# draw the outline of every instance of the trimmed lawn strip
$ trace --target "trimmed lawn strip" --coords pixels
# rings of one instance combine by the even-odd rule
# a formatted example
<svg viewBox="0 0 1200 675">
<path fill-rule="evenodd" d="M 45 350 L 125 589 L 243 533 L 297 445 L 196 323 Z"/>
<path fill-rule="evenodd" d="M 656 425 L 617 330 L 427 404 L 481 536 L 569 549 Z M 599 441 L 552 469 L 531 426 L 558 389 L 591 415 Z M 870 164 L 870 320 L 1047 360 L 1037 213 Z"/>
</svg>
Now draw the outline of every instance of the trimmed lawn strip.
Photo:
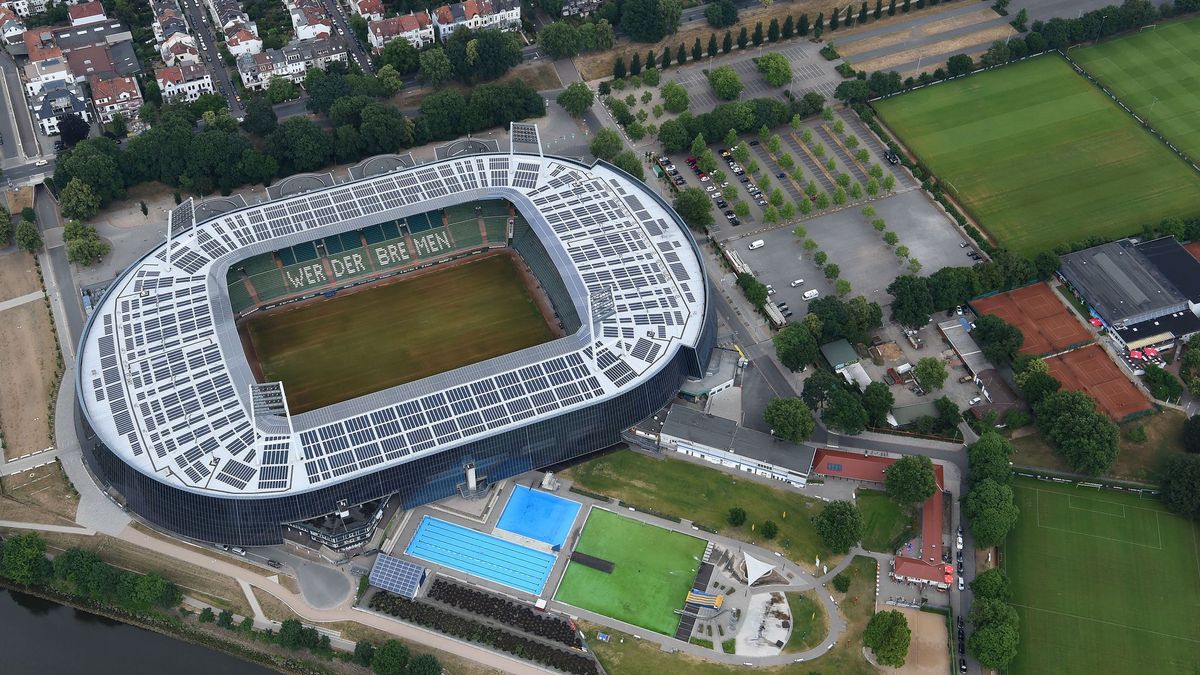
<svg viewBox="0 0 1200 675">
<path fill-rule="evenodd" d="M 799 494 L 793 490 L 777 488 L 686 461 L 670 458 L 658 460 L 627 450 L 620 450 L 572 467 L 566 474 L 581 488 L 692 521 L 718 530 L 720 534 L 781 552 L 810 571 L 816 556 L 833 564 L 839 559 L 821 545 L 811 520 L 823 507 L 823 502 Z M 780 529 L 774 540 L 766 540 L 750 529 L 751 524 L 759 525 L 767 520 L 773 520 Z M 740 527 L 729 526 L 727 519 L 729 509 L 740 505 L 747 513 L 748 521 Z"/>
<path fill-rule="evenodd" d="M 1126 494 L 1020 479 L 1014 483 L 1021 518 L 1005 545 L 1004 566 L 1011 581 L 1015 604 L 1021 617 L 1019 653 L 1008 672 L 1017 675 L 1048 672 L 1129 674 L 1179 672 L 1181 664 L 1194 664 L 1200 628 L 1195 620 L 1196 598 L 1200 596 L 1200 554 L 1196 547 L 1200 526 L 1168 512 L 1158 501 Z"/>
<path fill-rule="evenodd" d="M 863 546 L 868 550 L 882 552 L 890 552 L 894 544 L 905 530 L 910 528 L 915 515 L 905 513 L 887 493 L 875 490 L 859 489 L 856 493 L 856 503 L 863 517 L 865 525 L 863 537 Z"/>
<path fill-rule="evenodd" d="M 787 593 L 786 595 L 792 618 L 791 633 L 783 653 L 803 652 L 820 644 L 828 633 L 828 622 L 822 605 L 816 599 L 814 590 L 798 593 Z"/>
<path fill-rule="evenodd" d="M 667 635 L 673 635 L 681 618 L 674 611 L 681 609 L 695 579 L 707 543 L 703 540 L 623 517 L 602 509 L 593 508 L 590 513 L 575 551 L 615 563 L 611 575 L 571 561 L 555 596 L 557 600 Z"/>
<path fill-rule="evenodd" d="M 1132 118 L 1058 56 L 1047 55 L 876 102 L 876 107 L 887 123 L 961 201 L 981 224 L 1007 248 L 1027 256 L 1093 235 L 1116 237 L 1135 233 L 1143 223 L 1155 223 L 1168 216 L 1194 216 L 1200 203 L 1200 178 L 1158 140 L 1140 128 Z"/>
</svg>

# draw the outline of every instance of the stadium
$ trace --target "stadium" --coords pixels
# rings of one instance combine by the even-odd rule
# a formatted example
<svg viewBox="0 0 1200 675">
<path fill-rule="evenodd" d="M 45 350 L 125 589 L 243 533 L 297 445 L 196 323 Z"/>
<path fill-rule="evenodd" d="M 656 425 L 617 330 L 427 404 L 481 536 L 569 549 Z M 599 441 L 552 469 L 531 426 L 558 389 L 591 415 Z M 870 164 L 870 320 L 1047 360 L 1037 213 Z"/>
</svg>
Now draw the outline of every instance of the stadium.
<svg viewBox="0 0 1200 675">
<path fill-rule="evenodd" d="M 89 318 L 79 347 L 76 387 L 82 456 L 94 477 L 113 499 L 157 527 L 199 541 L 242 545 L 279 544 L 290 527 L 314 533 L 317 524 L 360 509 L 369 516 L 388 500 L 405 508 L 456 495 L 475 496 L 495 481 L 578 457 L 618 442 L 623 432 L 668 404 L 686 377 L 702 377 L 715 341 L 715 322 L 698 246 L 668 203 L 633 177 L 604 161 L 590 165 L 542 154 L 535 126 L 514 125 L 512 137 L 535 146 L 533 151 L 464 155 L 413 166 L 368 160 L 345 181 L 309 181 L 304 192 L 251 205 L 235 201 L 214 210 L 186 202 L 171 213 L 167 241 L 138 260 L 113 282 Z M 328 546 L 341 547 L 359 540 L 326 530 Z"/>
</svg>

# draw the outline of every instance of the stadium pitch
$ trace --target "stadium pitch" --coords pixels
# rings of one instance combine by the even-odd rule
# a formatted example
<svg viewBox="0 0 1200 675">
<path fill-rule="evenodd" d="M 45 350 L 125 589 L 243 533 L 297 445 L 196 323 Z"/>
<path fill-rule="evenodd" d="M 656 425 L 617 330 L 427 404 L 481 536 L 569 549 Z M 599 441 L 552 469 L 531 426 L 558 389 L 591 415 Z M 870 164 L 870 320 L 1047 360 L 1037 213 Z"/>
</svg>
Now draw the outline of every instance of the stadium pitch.
<svg viewBox="0 0 1200 675">
<path fill-rule="evenodd" d="M 1012 583 L 1013 603 L 1021 618 L 1019 653 L 1007 672 L 1016 675 L 1040 673 L 1125 673 L 1193 673 L 1200 648 L 1200 624 L 1195 621 L 1200 602 L 1200 526 L 1172 514 L 1152 498 L 1020 478 L 1013 484 L 1021 516 L 1005 547 L 1005 568 Z"/>
<path fill-rule="evenodd" d="M 573 562 L 569 563 L 555 597 L 559 601 L 667 635 L 673 635 L 681 619 L 674 611 L 682 609 L 696 576 L 706 544 L 703 540 L 623 517 L 605 510 L 592 508 L 575 551 L 613 562 L 613 572 L 609 574 Z"/>
<path fill-rule="evenodd" d="M 1200 107 L 1200 17 L 1189 20 L 1167 24 L 1094 46 L 1071 51 L 1071 57 L 1144 119 L 1195 161 L 1200 163 L 1200 125 L 1196 121 Z"/>
<path fill-rule="evenodd" d="M 283 381 L 292 414 L 301 413 L 547 342 L 556 337 L 534 298 L 532 289 L 509 253 L 498 253 L 424 271 L 415 277 L 401 276 L 385 284 L 251 317 L 240 326 L 250 345 L 247 356 L 266 381 Z"/>
<path fill-rule="evenodd" d="M 1136 233 L 1144 223 L 1156 223 L 1164 217 L 1194 215 L 1200 202 L 1200 179 L 1194 171 L 1059 56 L 1046 55 L 876 102 L 876 109 L 903 142 L 919 156 L 991 235 L 1009 249 L 1027 256 L 1094 235 L 1113 237 Z"/>
</svg>

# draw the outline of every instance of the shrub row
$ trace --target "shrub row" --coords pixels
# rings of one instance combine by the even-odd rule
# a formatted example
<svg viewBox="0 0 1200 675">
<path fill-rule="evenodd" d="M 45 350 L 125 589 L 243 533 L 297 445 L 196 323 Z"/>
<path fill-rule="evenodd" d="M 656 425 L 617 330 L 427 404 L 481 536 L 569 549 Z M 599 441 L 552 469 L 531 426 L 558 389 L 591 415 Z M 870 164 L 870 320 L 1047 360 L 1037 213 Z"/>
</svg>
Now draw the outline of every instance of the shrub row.
<svg viewBox="0 0 1200 675">
<path fill-rule="evenodd" d="M 428 593 L 429 598 L 486 618 L 493 619 L 503 624 L 526 633 L 559 642 L 573 648 L 580 648 L 582 643 L 577 631 L 565 620 L 557 616 L 535 611 L 530 607 L 515 601 L 438 578 L 434 581 Z"/>
<path fill-rule="evenodd" d="M 655 510 L 655 509 L 647 507 L 643 507 L 623 501 L 619 501 L 620 506 L 634 509 L 634 510 L 661 518 L 677 523 L 683 522 L 681 518 Z"/>
</svg>

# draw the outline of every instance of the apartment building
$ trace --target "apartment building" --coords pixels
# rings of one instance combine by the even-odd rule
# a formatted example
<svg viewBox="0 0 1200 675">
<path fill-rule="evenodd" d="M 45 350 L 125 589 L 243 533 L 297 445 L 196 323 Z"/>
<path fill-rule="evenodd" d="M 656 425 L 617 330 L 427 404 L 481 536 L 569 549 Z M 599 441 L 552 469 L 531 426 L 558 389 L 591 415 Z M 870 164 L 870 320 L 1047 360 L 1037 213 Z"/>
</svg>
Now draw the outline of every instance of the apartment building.
<svg viewBox="0 0 1200 675">
<path fill-rule="evenodd" d="M 104 124 L 110 123 L 117 114 L 121 114 L 128 120 L 137 119 L 139 109 L 144 102 L 136 79 L 132 77 L 110 77 L 106 78 L 94 76 L 90 80 L 92 99 L 100 122 Z"/>
<path fill-rule="evenodd" d="M 184 64 L 178 66 L 161 68 L 155 71 L 155 77 L 164 101 L 169 102 L 179 101 L 187 103 L 193 102 L 202 94 L 215 92 L 210 73 L 203 64 Z"/>
<path fill-rule="evenodd" d="M 492 29 L 507 30 L 519 28 L 521 21 L 521 8 L 519 0 L 466 0 L 462 2 L 440 6 L 433 11 L 433 22 L 437 30 L 438 38 L 445 43 L 459 28 L 465 27 L 474 30 Z"/>
<path fill-rule="evenodd" d="M 335 61 L 347 62 L 348 58 L 348 51 L 344 40 L 337 35 L 327 39 L 307 40 L 288 45 L 278 50 L 268 49 L 256 54 L 244 54 L 238 57 L 237 66 L 243 85 L 249 90 L 261 90 L 266 88 L 273 77 L 283 77 L 297 83 L 302 82 L 307 72 L 313 68 L 323 68 L 329 63 Z"/>
<path fill-rule="evenodd" d="M 385 45 L 395 39 L 404 39 L 417 50 L 434 43 L 435 37 L 432 19 L 427 11 L 368 22 L 368 39 L 375 54 L 381 52 Z"/>
</svg>

